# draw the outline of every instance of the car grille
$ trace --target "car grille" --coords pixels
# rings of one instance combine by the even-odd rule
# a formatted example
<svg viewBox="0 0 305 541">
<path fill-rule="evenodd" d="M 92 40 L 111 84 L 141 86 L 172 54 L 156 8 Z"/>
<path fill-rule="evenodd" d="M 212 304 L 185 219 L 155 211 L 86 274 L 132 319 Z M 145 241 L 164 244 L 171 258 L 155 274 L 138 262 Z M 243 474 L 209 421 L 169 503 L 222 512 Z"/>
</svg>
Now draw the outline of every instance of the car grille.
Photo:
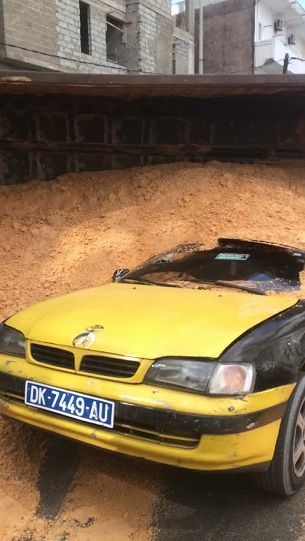
<svg viewBox="0 0 305 541">
<path fill-rule="evenodd" d="M 140 365 L 140 362 L 114 358 L 90 355 L 85 355 L 82 359 L 80 370 L 81 371 L 98 375 L 102 375 L 110 377 L 123 378 L 131 378 L 135 374 L 137 370 Z"/>
<path fill-rule="evenodd" d="M 133 361 L 122 359 L 93 355 L 86 355 L 82 357 L 80 371 L 97 375 L 119 378 L 131 378 L 136 372 L 140 365 L 140 361 Z M 31 344 L 31 354 L 34 360 L 41 363 L 47 364 L 61 368 L 71 369 L 74 370 L 74 354 L 63 349 L 37 344 Z"/>
<path fill-rule="evenodd" d="M 46 346 L 35 344 L 31 344 L 31 354 L 34 360 L 38 362 L 43 363 L 62 368 L 74 369 L 74 356 L 71 352 L 58 348 Z"/>
</svg>

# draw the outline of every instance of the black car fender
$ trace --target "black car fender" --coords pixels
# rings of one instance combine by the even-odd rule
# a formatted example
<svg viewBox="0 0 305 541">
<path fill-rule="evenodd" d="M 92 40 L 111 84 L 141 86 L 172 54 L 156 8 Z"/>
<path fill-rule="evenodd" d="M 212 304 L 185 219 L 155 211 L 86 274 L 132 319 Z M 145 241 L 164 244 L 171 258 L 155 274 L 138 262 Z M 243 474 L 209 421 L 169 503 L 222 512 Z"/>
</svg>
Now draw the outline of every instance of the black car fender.
<svg viewBox="0 0 305 541">
<path fill-rule="evenodd" d="M 301 300 L 290 308 L 265 321 L 243 334 L 224 351 L 218 359 L 223 363 L 240 363 L 249 362 L 254 364 L 256 372 L 255 392 L 296 382 L 299 373 L 305 366 L 305 301 Z"/>
</svg>

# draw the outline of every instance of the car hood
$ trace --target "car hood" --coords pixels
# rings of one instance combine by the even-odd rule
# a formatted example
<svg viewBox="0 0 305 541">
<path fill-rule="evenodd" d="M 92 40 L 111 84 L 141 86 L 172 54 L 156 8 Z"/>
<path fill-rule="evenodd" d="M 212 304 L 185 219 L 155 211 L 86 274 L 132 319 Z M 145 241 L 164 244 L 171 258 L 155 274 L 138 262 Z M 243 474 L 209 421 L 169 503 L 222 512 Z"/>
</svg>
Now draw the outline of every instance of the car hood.
<svg viewBox="0 0 305 541">
<path fill-rule="evenodd" d="M 29 340 L 71 347 L 75 337 L 91 326 L 98 325 L 104 327 L 95 333 L 95 341 L 86 351 L 95 351 L 151 359 L 166 356 L 195 356 L 218 357 L 226 347 L 242 334 L 267 319 L 292 306 L 297 302 L 295 298 L 256 295 L 250 293 L 222 290 L 200 290 L 116 283 L 96 288 L 74 293 L 46 301 L 25 309 L 9 319 L 6 324 L 21 330 Z"/>
</svg>

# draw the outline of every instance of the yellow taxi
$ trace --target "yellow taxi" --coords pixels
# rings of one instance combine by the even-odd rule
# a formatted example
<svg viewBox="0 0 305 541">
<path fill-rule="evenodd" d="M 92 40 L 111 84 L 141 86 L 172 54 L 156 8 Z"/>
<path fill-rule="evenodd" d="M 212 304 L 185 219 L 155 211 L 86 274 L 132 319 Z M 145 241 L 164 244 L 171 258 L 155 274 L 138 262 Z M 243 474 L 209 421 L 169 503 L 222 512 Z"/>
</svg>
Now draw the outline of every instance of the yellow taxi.
<svg viewBox="0 0 305 541">
<path fill-rule="evenodd" d="M 292 495 L 305 480 L 305 304 L 302 299 L 300 275 L 304 267 L 305 252 L 296 248 L 268 243 L 235 239 L 220 239 L 215 247 L 207 250 L 201 243 L 181 245 L 151 259 L 134 269 L 119 269 L 114 274 L 112 283 L 48 300 L 23 310 L 0 324 L 0 414 L 105 449 L 166 464 L 203 471 L 249 471 L 258 485 L 277 494 Z"/>
</svg>

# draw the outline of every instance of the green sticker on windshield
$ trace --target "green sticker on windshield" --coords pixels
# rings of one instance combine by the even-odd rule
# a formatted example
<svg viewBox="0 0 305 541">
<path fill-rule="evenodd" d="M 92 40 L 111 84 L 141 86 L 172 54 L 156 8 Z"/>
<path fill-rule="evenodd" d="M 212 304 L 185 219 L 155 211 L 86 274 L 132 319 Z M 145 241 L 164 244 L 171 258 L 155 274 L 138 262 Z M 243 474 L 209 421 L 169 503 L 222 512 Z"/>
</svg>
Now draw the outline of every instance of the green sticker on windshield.
<svg viewBox="0 0 305 541">
<path fill-rule="evenodd" d="M 250 256 L 250 254 L 230 253 L 219 253 L 215 258 L 215 259 L 222 260 L 241 261 L 246 261 Z"/>
</svg>

